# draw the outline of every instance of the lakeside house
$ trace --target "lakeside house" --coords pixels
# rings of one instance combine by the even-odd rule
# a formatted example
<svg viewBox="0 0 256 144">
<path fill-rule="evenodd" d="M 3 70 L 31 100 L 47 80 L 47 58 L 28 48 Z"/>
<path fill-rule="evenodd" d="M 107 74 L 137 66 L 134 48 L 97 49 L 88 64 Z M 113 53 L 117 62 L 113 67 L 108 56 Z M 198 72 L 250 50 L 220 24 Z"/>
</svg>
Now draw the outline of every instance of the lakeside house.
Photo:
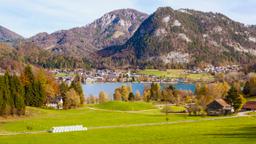
<svg viewBox="0 0 256 144">
<path fill-rule="evenodd" d="M 227 115 L 232 113 L 233 111 L 232 106 L 228 104 L 225 100 L 221 99 L 216 99 L 207 105 L 207 109 L 206 110 L 208 115 L 213 116 Z"/>
</svg>

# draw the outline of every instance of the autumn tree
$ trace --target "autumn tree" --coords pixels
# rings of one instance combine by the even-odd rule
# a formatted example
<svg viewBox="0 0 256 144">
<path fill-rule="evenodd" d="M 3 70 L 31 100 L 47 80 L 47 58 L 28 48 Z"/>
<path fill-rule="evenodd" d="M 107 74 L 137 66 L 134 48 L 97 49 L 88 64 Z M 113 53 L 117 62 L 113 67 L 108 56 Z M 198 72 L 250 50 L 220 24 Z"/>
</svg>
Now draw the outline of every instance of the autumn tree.
<svg viewBox="0 0 256 144">
<path fill-rule="evenodd" d="M 46 96 L 45 89 L 44 89 L 41 81 L 35 79 L 34 74 L 33 74 L 31 66 L 26 66 L 24 71 L 21 75 L 21 82 L 23 83 L 25 94 L 25 104 L 28 106 L 41 107 L 46 101 Z"/>
<path fill-rule="evenodd" d="M 141 101 L 142 98 L 140 93 L 137 89 L 135 96 L 135 101 Z"/>
<path fill-rule="evenodd" d="M 149 102 L 150 100 L 150 98 L 151 94 L 150 89 L 144 89 L 143 98 L 143 99 L 145 102 Z"/>
<path fill-rule="evenodd" d="M 83 105 L 84 103 L 84 97 L 83 90 L 81 84 L 81 80 L 79 76 L 77 75 L 71 83 L 70 89 L 74 89 L 76 91 L 80 98 L 80 104 Z"/>
<path fill-rule="evenodd" d="M 79 107 L 81 103 L 80 101 L 80 97 L 78 93 L 72 88 L 66 93 L 66 102 L 64 106 L 63 104 L 64 109 L 68 109 L 75 108 Z"/>
<path fill-rule="evenodd" d="M 199 105 L 203 107 L 205 109 L 208 104 L 214 99 L 213 96 L 207 94 L 209 94 L 209 89 L 207 84 L 202 84 L 200 85 L 196 85 L 196 92 L 195 92 L 197 96 L 198 104 Z"/>
<path fill-rule="evenodd" d="M 114 100 L 118 101 L 122 101 L 120 100 L 124 101 L 128 101 L 129 97 L 129 95 L 132 91 L 132 88 L 130 86 L 126 86 L 124 85 L 120 87 L 115 89 L 114 98 Z M 121 96 L 121 100 L 120 98 Z"/>
<path fill-rule="evenodd" d="M 246 97 L 256 96 L 256 74 L 251 74 L 249 75 L 249 79 L 245 84 L 245 85 L 243 89 L 243 93 L 244 93 Z"/>
<path fill-rule="evenodd" d="M 122 100 L 124 101 L 128 101 L 129 95 L 131 91 L 130 87 L 126 86 L 122 85 L 124 86 L 121 86 L 121 90 L 120 88 L 121 92 Z"/>
<path fill-rule="evenodd" d="M 91 104 L 97 104 L 98 102 L 98 100 L 96 96 L 90 95 L 87 99 L 88 102 L 86 103 Z"/>
<path fill-rule="evenodd" d="M 108 102 L 108 94 L 107 96 L 106 92 L 102 91 L 99 93 L 99 102 L 100 104 Z"/>
<path fill-rule="evenodd" d="M 225 82 L 216 82 L 218 83 L 204 84 L 197 84 L 196 87 L 195 93 L 197 96 L 198 104 L 205 108 L 209 103 L 215 99 L 220 98 L 225 98 L 230 88 L 229 84 Z"/>
<path fill-rule="evenodd" d="M 55 98 L 59 93 L 59 85 L 56 81 L 53 75 L 47 72 L 42 69 L 38 69 L 36 72 L 36 74 L 35 79 L 39 81 L 40 81 L 41 84 L 43 89 L 45 92 L 46 98 L 47 96 L 46 101 L 48 102 Z"/>
<path fill-rule="evenodd" d="M 176 100 L 178 96 L 177 95 L 176 90 L 174 86 L 171 85 L 167 87 L 162 90 L 161 99 L 161 101 L 175 103 L 178 101 Z"/>
<path fill-rule="evenodd" d="M 115 89 L 115 92 L 113 96 L 114 96 L 114 100 L 117 101 L 121 101 L 122 100 L 122 96 L 120 90 L 121 89 Z"/>
<path fill-rule="evenodd" d="M 160 99 L 161 95 L 161 88 L 159 83 L 153 83 L 151 84 L 150 93 L 150 99 L 156 101 Z"/>
</svg>

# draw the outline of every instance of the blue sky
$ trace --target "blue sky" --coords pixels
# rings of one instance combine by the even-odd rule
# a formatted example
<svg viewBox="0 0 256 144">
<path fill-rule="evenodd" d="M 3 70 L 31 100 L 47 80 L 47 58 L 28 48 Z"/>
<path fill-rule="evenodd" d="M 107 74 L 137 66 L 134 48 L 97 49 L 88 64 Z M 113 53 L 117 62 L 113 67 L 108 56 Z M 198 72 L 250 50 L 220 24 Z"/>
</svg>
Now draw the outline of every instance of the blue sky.
<svg viewBox="0 0 256 144">
<path fill-rule="evenodd" d="M 67 29 L 78 26 L 83 26 L 102 16 L 104 14 L 115 9 L 128 8 L 133 8 L 146 13 L 151 14 L 160 6 L 169 6 L 175 9 L 184 8 L 196 9 L 197 10 L 219 12 L 224 14 L 237 21 L 247 24 L 256 24 L 256 0 L 0 0 L 0 25 L 8 28 L 20 34 L 25 37 L 29 37 L 40 32 L 46 32 L 51 33 L 58 30 Z"/>
</svg>

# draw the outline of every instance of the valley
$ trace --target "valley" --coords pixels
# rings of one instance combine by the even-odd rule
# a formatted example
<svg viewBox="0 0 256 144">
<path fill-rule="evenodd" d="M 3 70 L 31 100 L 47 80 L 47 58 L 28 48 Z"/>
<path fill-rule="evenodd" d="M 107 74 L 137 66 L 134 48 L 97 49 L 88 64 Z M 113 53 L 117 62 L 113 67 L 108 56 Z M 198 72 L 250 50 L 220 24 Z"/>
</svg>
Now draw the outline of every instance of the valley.
<svg viewBox="0 0 256 144">
<path fill-rule="evenodd" d="M 253 21 L 254 8 L 252 2 L 210 1 L 200 3 L 196 0 L 192 2 L 173 0 L 172 2 L 127 0 L 122 2 L 97 0 L 93 1 L 69 1 L 65 0 L 47 1 L 14 1 L 10 2 L 6 1 L 1 2 L 0 9 L 2 18 L 0 22 L 0 144 L 69 144 L 73 143 L 82 144 L 86 143 L 93 144 L 105 143 L 118 144 L 229 144 L 254 144 L 256 139 L 255 119 L 256 103 L 256 25 L 248 24 L 249 20 Z M 182 8 L 177 5 L 185 5 L 189 8 Z"/>
</svg>

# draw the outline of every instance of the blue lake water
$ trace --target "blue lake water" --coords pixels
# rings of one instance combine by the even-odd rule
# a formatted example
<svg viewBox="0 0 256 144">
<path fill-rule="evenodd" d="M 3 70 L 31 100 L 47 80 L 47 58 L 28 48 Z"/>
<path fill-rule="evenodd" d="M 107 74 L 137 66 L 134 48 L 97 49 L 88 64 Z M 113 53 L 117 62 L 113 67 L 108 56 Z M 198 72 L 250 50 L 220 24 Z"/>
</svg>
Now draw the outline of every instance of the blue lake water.
<svg viewBox="0 0 256 144">
<path fill-rule="evenodd" d="M 85 84 L 81 87 L 83 87 L 84 95 L 87 96 L 93 95 L 94 96 L 98 96 L 100 92 L 101 91 L 102 91 L 106 92 L 111 99 L 112 99 L 115 89 L 122 86 L 123 85 L 131 86 L 134 94 L 137 92 L 135 91 L 139 91 L 141 94 L 142 96 L 145 87 L 150 87 L 151 84 L 149 83 L 94 83 L 92 84 Z M 175 88 L 179 90 L 189 90 L 193 92 L 195 92 L 195 84 L 179 83 L 175 84 L 174 83 Z M 167 86 L 170 84 L 163 84 L 160 86 L 165 87 L 163 86 Z"/>
</svg>

